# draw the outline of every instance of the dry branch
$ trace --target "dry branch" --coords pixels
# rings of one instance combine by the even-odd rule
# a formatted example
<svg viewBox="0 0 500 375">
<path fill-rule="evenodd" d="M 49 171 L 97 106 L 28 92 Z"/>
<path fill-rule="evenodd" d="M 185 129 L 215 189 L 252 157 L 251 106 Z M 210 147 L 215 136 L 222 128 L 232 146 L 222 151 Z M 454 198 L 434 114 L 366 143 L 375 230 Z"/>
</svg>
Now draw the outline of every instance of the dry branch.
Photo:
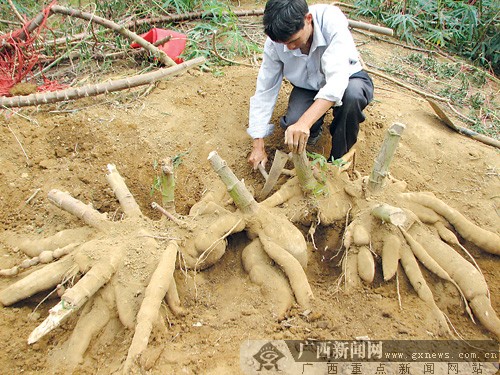
<svg viewBox="0 0 500 375">
<path fill-rule="evenodd" d="M 117 24 L 114 22 L 89 13 L 78 10 L 55 5 L 50 8 L 52 13 L 57 13 L 90 21 L 110 29 L 137 43 L 142 47 L 150 52 L 155 57 L 159 59 L 165 66 L 174 66 L 175 62 L 165 53 L 143 38 L 139 36 L 122 25 Z"/>
<path fill-rule="evenodd" d="M 123 79 L 121 79 L 109 82 L 62 90 L 52 92 L 31 94 L 26 96 L 4 97 L 0 98 L 0 107 L 8 108 L 13 107 L 23 107 L 27 106 L 51 103 L 75 99 L 83 97 L 94 96 L 106 93 L 118 91 L 148 84 L 167 76 L 179 73 L 187 69 L 204 63 L 205 59 L 201 57 L 167 68 L 163 68 L 156 71 Z"/>
<path fill-rule="evenodd" d="M 383 73 L 364 67 L 364 70 L 368 73 L 378 76 L 396 84 L 407 89 L 423 96 L 426 98 L 429 98 L 445 102 L 449 102 L 451 100 L 450 99 L 432 94 L 426 92 L 399 81 Z"/>
<path fill-rule="evenodd" d="M 200 11 L 201 12 L 194 12 L 147 18 L 125 22 L 119 26 L 129 29 L 146 24 L 149 25 L 189 21 L 211 17 L 204 12 Z M 378 26 L 363 22 L 351 20 L 348 20 L 350 28 L 360 29 L 377 33 L 384 35 L 391 36 L 393 35 L 393 30 L 389 28 Z M 243 10 L 231 12 L 222 12 L 221 15 L 233 15 L 237 17 L 262 16 L 264 12 L 263 8 L 253 10 Z M 89 33 L 80 33 L 67 38 L 67 37 L 55 39 L 49 43 L 52 45 L 64 44 L 66 43 L 80 40 L 86 37 Z"/>
</svg>

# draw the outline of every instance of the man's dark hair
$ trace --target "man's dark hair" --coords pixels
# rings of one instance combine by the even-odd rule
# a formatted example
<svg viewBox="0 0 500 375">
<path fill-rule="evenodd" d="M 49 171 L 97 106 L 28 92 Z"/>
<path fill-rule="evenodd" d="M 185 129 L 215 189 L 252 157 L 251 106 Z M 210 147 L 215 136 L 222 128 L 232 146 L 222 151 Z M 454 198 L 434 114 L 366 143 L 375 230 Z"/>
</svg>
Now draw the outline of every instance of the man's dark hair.
<svg viewBox="0 0 500 375">
<path fill-rule="evenodd" d="M 287 42 L 290 38 L 293 35 L 302 29 L 305 23 L 304 19 L 308 11 L 308 6 L 305 0 L 269 0 L 266 4 L 263 19 L 264 31 L 274 42 Z"/>
</svg>

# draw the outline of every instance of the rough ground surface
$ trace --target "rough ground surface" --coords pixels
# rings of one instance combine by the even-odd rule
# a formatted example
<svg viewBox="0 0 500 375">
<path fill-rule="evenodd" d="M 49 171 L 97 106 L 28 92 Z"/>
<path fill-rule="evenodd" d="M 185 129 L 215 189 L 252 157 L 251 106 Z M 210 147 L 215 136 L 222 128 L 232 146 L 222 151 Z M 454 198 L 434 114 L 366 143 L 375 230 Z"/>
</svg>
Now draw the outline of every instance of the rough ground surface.
<svg viewBox="0 0 500 375">
<path fill-rule="evenodd" d="M 208 153 L 214 149 L 226 160 L 237 175 L 258 192 L 263 186 L 263 176 L 251 170 L 246 161 L 251 143 L 245 132 L 249 98 L 253 92 L 257 69 L 241 66 L 225 67 L 221 77 L 195 70 L 158 84 L 147 97 L 124 101 L 125 93 L 76 101 L 64 106 L 54 105 L 25 109 L 18 115 L 0 118 L 0 226 L 4 229 L 31 236 L 48 235 L 80 224 L 76 219 L 54 207 L 46 199 L 49 189 L 58 188 L 104 212 L 120 214 L 116 200 L 105 180 L 106 164 L 115 163 L 145 214 L 156 220 L 160 216 L 149 207 L 152 200 L 160 201 L 159 195 L 149 195 L 155 174 L 154 161 L 186 152 L 177 171 L 176 203 L 178 212 L 185 214 L 217 178 L 207 162 Z M 335 240 L 342 228 L 334 228 L 316 233 L 317 251 L 310 245 L 310 260 L 307 274 L 316 297 L 314 312 L 306 318 L 294 310 L 286 323 L 276 323 L 270 303 L 250 281 L 241 264 L 241 251 L 248 241 L 244 234 L 230 236 L 228 250 L 218 264 L 198 274 L 195 280 L 180 273 L 176 276 L 182 303 L 190 311 L 184 319 L 169 315 L 169 330 L 162 337 L 153 335 L 147 352 L 152 373 L 221 374 L 239 374 L 239 347 L 244 339 L 353 339 L 359 335 L 376 339 L 431 339 L 436 331 L 435 323 L 426 307 L 411 288 L 405 276 L 399 276 L 400 302 L 395 280 L 384 284 L 379 273 L 373 286 L 348 296 L 336 287 L 340 271 L 337 260 L 329 261 L 338 245 Z M 498 150 L 452 132 L 437 119 L 428 103 L 416 95 L 374 77 L 376 86 L 375 101 L 366 109 L 367 121 L 362 124 L 355 167 L 364 175 L 368 174 L 387 128 L 396 120 L 407 126 L 392 166 L 392 175 L 408 182 L 408 191 L 430 191 L 482 227 L 497 232 L 500 227 L 500 157 Z M 47 373 L 58 369 L 48 354 L 69 336 L 74 318 L 34 345 L 27 346 L 27 336 L 45 317 L 57 300 L 55 293 L 39 306 L 46 293 L 7 308 L 0 308 L 1 373 Z M 462 336 L 469 339 L 492 338 L 485 329 L 472 323 L 466 314 L 454 287 L 424 272 L 439 305 Z M 131 338 L 131 333 L 122 329 L 110 342 L 101 337 L 87 354 L 79 373 L 107 374 L 116 370 L 125 357 Z M 499 259 L 466 244 L 482 269 L 491 291 L 493 307 L 500 313 Z M 0 268 L 10 267 L 22 260 L 23 255 L 0 243 Z M 283 131 L 279 127 L 267 145 L 271 157 L 275 147 L 282 148 Z M 326 131 L 322 140 L 312 151 L 329 154 L 329 137 Z M 396 48 L 371 43 L 372 53 L 398 52 Z M 283 95 L 277 106 L 276 115 L 286 109 Z M 9 284 L 12 279 L 2 278 L 0 289 Z M 24 203 L 37 189 L 41 191 L 28 203 Z"/>
</svg>

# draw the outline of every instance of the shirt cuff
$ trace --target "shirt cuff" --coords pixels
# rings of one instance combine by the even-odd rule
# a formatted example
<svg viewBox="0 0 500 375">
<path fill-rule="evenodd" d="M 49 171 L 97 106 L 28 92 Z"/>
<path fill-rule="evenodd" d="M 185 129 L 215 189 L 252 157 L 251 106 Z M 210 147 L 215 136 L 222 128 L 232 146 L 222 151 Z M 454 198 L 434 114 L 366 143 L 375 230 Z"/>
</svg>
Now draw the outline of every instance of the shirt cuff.
<svg viewBox="0 0 500 375">
<path fill-rule="evenodd" d="M 314 99 L 314 100 L 318 99 L 322 99 L 334 102 L 334 107 L 337 107 L 342 105 L 342 98 L 337 95 L 331 93 L 326 89 L 320 89 L 316 95 Z"/>
<path fill-rule="evenodd" d="M 261 125 L 257 126 L 255 125 L 247 129 L 247 133 L 254 139 L 259 138 L 263 138 L 269 136 L 273 133 L 274 129 L 274 125 L 272 124 L 264 124 L 266 125 Z"/>
</svg>

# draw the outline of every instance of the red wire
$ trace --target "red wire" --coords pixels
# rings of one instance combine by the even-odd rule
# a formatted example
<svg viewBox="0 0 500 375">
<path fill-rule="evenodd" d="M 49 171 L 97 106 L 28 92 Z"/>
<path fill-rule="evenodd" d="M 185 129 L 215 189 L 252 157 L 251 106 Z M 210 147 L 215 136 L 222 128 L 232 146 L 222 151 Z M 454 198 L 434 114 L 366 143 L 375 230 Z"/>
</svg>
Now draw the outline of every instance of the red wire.
<svg viewBox="0 0 500 375">
<path fill-rule="evenodd" d="M 31 22 L 26 22 L 21 28 L 0 36 L 0 67 L 0 95 L 5 96 L 10 96 L 10 89 L 31 75 L 34 67 L 38 64 L 40 55 L 35 47 L 35 42 L 38 38 L 41 32 L 47 27 L 46 22 L 49 15 L 51 7 L 57 2 L 53 1 L 50 5 L 43 10 L 44 16 L 42 21 L 38 27 L 36 32 L 28 33 L 27 27 Z M 39 91 L 51 91 L 60 89 L 64 87 L 55 81 L 50 81 L 43 77 L 45 83 L 38 88 Z M 40 72 L 42 67 L 39 65 Z"/>
</svg>

